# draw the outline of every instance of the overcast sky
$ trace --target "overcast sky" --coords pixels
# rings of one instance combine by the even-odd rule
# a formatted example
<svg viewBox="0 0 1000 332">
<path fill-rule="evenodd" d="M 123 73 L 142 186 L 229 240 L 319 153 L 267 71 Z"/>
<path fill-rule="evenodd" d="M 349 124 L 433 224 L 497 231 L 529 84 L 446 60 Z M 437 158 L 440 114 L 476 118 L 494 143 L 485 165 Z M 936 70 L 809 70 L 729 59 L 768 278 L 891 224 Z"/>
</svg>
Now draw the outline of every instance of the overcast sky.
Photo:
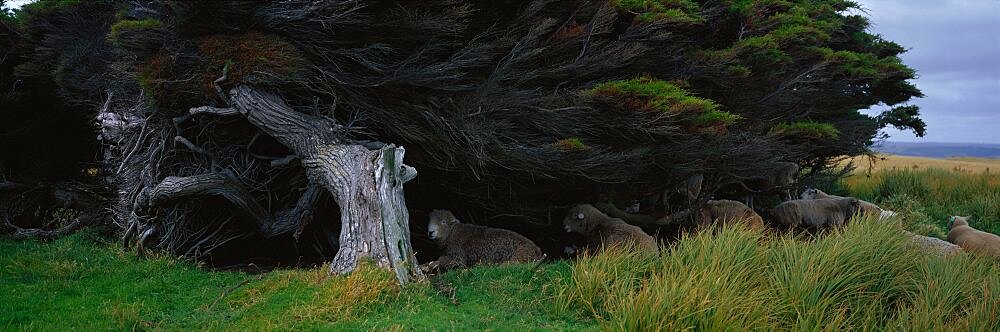
<svg viewBox="0 0 1000 332">
<path fill-rule="evenodd" d="M 919 77 L 915 82 L 927 97 L 912 102 L 921 107 L 922 117 L 928 125 L 927 136 L 919 140 L 911 133 L 888 129 L 892 141 L 1000 143 L 1000 0 L 860 0 L 873 24 L 871 30 L 910 49 L 902 58 L 904 63 L 917 70 Z M 882 111 L 885 107 L 875 107 L 872 111 Z"/>
<path fill-rule="evenodd" d="M 909 132 L 886 129 L 893 141 L 1000 143 L 1000 0 L 859 0 L 873 24 L 872 31 L 911 50 L 902 55 L 904 63 L 917 70 L 919 77 L 915 82 L 927 97 L 911 102 L 921 107 L 922 118 L 929 124 L 926 137 L 919 139 Z M 31 0 L 9 0 L 7 6 L 17 7 Z M 868 113 L 876 114 L 886 108 L 877 106 Z"/>
</svg>

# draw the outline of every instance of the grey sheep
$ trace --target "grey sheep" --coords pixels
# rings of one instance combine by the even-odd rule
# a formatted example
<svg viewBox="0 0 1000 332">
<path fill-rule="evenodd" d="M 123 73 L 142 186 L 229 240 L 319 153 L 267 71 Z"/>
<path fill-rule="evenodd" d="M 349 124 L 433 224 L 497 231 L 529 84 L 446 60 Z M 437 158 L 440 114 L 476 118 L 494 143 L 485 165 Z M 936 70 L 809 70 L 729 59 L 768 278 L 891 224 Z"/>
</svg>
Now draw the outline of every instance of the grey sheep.
<svg viewBox="0 0 1000 332">
<path fill-rule="evenodd" d="M 622 246 L 633 246 L 637 249 L 658 255 L 658 247 L 654 238 L 646 233 L 639 227 L 628 224 L 620 219 L 610 217 L 589 204 L 582 204 L 574 207 L 569 210 L 563 222 L 565 232 L 582 234 L 588 238 L 588 243 L 584 250 L 595 251 L 601 247 Z M 574 252 L 578 250 L 568 248 L 567 252 Z"/>
<path fill-rule="evenodd" d="M 784 202 L 775 207 L 772 212 L 776 223 L 790 228 L 801 227 L 809 227 L 815 229 L 819 229 L 844 225 L 856 213 L 861 210 L 860 200 L 853 198 L 825 198 L 810 200 L 793 200 Z"/>
<path fill-rule="evenodd" d="M 462 223 L 448 210 L 434 210 L 429 215 L 428 234 L 429 238 L 435 241 L 444 251 L 438 260 L 425 264 L 422 268 L 427 272 L 432 272 L 483 264 L 522 263 L 539 261 L 544 258 L 540 248 L 527 238 L 510 230 L 501 229 Z"/>
</svg>

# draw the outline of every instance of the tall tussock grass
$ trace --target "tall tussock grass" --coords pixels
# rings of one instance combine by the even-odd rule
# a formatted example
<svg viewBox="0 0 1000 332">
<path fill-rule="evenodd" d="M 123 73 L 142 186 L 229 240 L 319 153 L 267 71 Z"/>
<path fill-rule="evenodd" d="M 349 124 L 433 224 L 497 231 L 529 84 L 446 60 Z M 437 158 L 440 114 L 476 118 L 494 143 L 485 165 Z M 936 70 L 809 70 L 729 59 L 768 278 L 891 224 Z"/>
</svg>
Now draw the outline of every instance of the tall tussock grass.
<svg viewBox="0 0 1000 332">
<path fill-rule="evenodd" d="M 595 318 L 607 330 L 831 330 L 850 329 L 873 330 L 897 329 L 910 330 L 969 329 L 996 330 L 998 311 L 998 263 L 965 255 L 938 257 L 914 250 L 895 224 L 857 218 L 845 228 L 818 236 L 769 235 L 738 225 L 683 238 L 656 257 L 645 256 L 625 249 L 615 248 L 580 259 L 572 265 L 570 276 L 556 293 L 557 309 Z"/>
<path fill-rule="evenodd" d="M 875 203 L 892 210 L 903 213 L 905 219 L 913 226 L 910 230 L 925 235 L 943 237 L 947 230 L 945 226 L 948 217 L 954 215 L 973 216 L 970 226 L 996 234 L 1000 234 L 1000 173 L 965 173 L 939 169 L 926 169 L 922 170 L 889 170 L 865 174 L 856 174 L 845 179 L 844 183 L 852 195 Z"/>
</svg>

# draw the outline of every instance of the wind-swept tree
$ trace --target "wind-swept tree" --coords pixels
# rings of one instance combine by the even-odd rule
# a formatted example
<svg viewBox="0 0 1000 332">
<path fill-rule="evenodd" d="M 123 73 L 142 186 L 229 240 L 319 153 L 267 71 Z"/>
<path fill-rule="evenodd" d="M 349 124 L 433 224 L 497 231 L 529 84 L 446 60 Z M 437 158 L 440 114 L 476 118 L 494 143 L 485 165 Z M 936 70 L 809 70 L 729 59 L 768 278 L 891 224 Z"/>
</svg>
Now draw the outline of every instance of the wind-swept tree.
<svg viewBox="0 0 1000 332">
<path fill-rule="evenodd" d="M 850 12 L 852 1 L 731 0 L 493 1 L 169 1 L 42 1 L 20 14 L 33 23 L 24 26 L 38 42 L 58 37 L 93 42 L 55 47 L 52 51 L 65 72 L 55 78 L 67 97 L 94 105 L 105 149 L 103 174 L 116 193 L 114 223 L 143 245 L 199 257 L 236 238 L 292 236 L 303 241 L 329 242 L 338 248 L 332 271 L 347 272 L 365 256 L 395 271 L 402 282 L 418 275 L 409 239 L 409 212 L 403 193 L 404 184 L 422 196 L 414 201 L 420 208 L 447 207 L 538 221 L 574 203 L 618 200 L 665 190 L 698 173 L 707 178 L 697 206 L 724 185 L 744 181 L 787 160 L 820 172 L 836 157 L 866 153 L 880 127 L 890 125 L 924 131 L 915 106 L 904 106 L 874 118 L 858 112 L 873 105 L 901 105 L 921 93 L 907 81 L 915 76 L 897 57 L 905 49 L 868 32 L 868 20 Z"/>
</svg>

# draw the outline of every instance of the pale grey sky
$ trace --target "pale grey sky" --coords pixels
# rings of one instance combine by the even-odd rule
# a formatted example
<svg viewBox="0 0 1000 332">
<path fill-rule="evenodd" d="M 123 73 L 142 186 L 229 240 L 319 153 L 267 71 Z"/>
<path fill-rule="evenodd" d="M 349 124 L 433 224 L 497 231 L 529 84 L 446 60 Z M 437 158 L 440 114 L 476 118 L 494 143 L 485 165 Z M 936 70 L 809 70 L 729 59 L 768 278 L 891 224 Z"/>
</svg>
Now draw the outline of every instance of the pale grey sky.
<svg viewBox="0 0 1000 332">
<path fill-rule="evenodd" d="M 915 82 L 927 97 L 911 102 L 921 107 L 922 118 L 928 123 L 927 137 L 917 138 L 911 133 L 890 128 L 885 131 L 891 135 L 890 141 L 959 142 L 1000 144 L 1000 0 L 859 0 L 873 24 L 871 30 L 911 50 L 901 56 L 906 64 L 917 70 L 919 77 Z M 7 6 L 16 8 L 34 0 L 9 0 Z M 868 112 L 875 115 L 887 107 L 875 106 Z"/>
<path fill-rule="evenodd" d="M 891 136 L 890 141 L 907 141 L 989 143 L 1000 144 L 1000 0 L 857 0 L 865 9 L 872 23 L 871 31 L 900 44 L 910 50 L 902 56 L 904 63 L 917 70 L 919 78 L 914 81 L 927 97 L 911 102 L 921 107 L 922 117 L 928 125 L 927 135 L 921 139 L 908 132 L 886 129 Z M 886 107 L 874 107 L 873 111 L 883 111 Z"/>
</svg>

